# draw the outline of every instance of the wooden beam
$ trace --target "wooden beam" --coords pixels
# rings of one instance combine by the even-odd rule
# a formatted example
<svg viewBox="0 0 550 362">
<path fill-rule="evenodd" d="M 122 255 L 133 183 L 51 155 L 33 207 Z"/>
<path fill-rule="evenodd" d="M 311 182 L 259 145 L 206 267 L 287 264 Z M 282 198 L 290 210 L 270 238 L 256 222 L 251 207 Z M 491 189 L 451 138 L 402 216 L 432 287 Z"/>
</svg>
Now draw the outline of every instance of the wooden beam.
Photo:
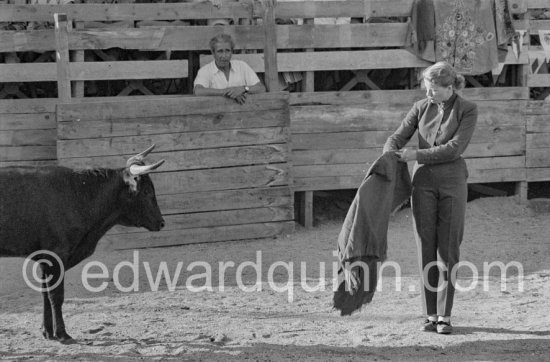
<svg viewBox="0 0 550 362">
<path fill-rule="evenodd" d="M 123 61 L 101 62 L 93 62 L 75 61 L 68 64 L 70 79 L 74 81 L 97 80 L 132 79 L 155 79 L 186 78 L 188 75 L 187 60 L 162 60 L 158 61 L 153 60 L 149 61 Z M 0 82 L 32 82 L 57 81 L 57 64 L 51 63 L 13 63 L 11 64 L 0 64 Z M 74 51 L 78 53 L 83 51 Z"/>
<path fill-rule="evenodd" d="M 105 236 L 100 243 L 106 244 L 102 247 L 113 250 L 143 248 L 181 245 L 197 243 L 214 242 L 236 240 L 251 240 L 261 238 L 273 237 L 279 235 L 292 233 L 294 229 L 294 221 L 285 221 L 283 222 L 263 223 L 225 226 L 186 229 L 183 235 L 181 230 L 163 231 L 156 233 L 134 233 L 119 235 L 115 235 Z"/>
<path fill-rule="evenodd" d="M 70 28 L 70 23 L 67 18 L 66 14 L 58 14 L 54 14 L 55 25 L 56 51 L 57 77 L 57 83 L 58 97 L 60 102 L 67 103 L 71 101 L 71 89 L 69 63 L 70 62 L 69 55 L 69 47 L 68 36 Z"/>
<path fill-rule="evenodd" d="M 277 92 L 279 89 L 277 60 L 277 35 L 275 21 L 275 7 L 276 1 L 272 0 L 263 0 L 264 9 L 263 18 L 263 25 L 265 37 L 264 54 L 264 60 L 265 76 L 264 78 L 268 92 Z"/>
<path fill-rule="evenodd" d="M 96 4 L 40 5 L 36 4 L 20 5 L 0 4 L 0 21 L 51 21 L 54 13 L 66 13 L 71 20 L 84 21 L 97 21 L 176 20 L 208 19 L 227 18 L 262 18 L 262 7 L 255 3 L 224 0 L 223 6 L 217 7 L 208 2 L 203 2 L 139 4 Z M 324 1 L 320 2 L 304 1 L 291 2 L 279 1 L 276 8 L 276 17 L 283 18 L 347 17 L 378 17 L 397 16 L 406 17 L 411 15 L 413 0 L 349 0 L 347 1 Z"/>
</svg>

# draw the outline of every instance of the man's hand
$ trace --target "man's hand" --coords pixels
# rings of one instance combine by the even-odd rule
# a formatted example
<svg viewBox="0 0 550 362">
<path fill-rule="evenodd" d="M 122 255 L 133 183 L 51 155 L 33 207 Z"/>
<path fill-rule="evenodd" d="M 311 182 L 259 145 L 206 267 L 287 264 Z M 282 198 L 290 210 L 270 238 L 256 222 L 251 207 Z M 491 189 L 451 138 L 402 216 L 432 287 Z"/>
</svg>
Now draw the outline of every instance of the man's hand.
<svg viewBox="0 0 550 362">
<path fill-rule="evenodd" d="M 224 95 L 226 97 L 230 98 L 234 100 L 238 103 L 240 104 L 244 104 L 246 100 L 246 94 L 245 87 L 243 86 L 237 86 L 239 87 L 234 87 L 228 88 Z"/>
</svg>

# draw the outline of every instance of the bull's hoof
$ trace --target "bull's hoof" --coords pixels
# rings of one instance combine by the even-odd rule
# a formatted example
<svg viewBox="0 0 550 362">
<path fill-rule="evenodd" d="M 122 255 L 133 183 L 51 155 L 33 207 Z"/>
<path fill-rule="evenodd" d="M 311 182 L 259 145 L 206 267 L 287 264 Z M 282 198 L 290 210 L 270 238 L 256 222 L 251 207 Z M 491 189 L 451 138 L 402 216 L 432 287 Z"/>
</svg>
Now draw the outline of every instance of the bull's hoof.
<svg viewBox="0 0 550 362">
<path fill-rule="evenodd" d="M 63 331 L 61 332 L 56 333 L 56 337 L 55 339 L 64 344 L 72 344 L 77 342 L 69 335 L 64 331 Z"/>
<path fill-rule="evenodd" d="M 42 328 L 41 331 L 44 338 L 48 340 L 57 340 L 57 339 L 54 335 L 53 331 L 46 330 L 45 328 Z"/>
</svg>

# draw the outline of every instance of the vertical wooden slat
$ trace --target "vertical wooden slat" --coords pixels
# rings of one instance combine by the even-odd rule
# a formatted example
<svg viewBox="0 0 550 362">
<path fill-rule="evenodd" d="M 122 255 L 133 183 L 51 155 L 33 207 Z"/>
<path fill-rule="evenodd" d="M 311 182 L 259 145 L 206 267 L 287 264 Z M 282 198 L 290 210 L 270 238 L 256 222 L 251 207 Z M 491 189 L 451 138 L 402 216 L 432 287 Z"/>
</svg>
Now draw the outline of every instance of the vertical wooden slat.
<svg viewBox="0 0 550 362">
<path fill-rule="evenodd" d="M 264 57 L 265 80 L 267 89 L 270 92 L 275 92 L 279 91 L 277 57 L 277 39 L 276 34 L 275 11 L 274 7 L 275 7 L 276 0 L 263 0 L 264 7 L 263 20 L 265 36 Z"/>
<path fill-rule="evenodd" d="M 299 212 L 300 218 L 299 222 L 307 229 L 313 228 L 313 191 L 306 191 L 302 193 L 300 199 L 299 208 L 300 208 Z M 307 92 L 314 92 L 314 71 L 304 72 L 302 87 L 302 91 Z M 314 24 L 314 18 L 304 19 L 304 24 Z M 315 51 L 312 49 L 306 49 L 306 51 Z"/>
<path fill-rule="evenodd" d="M 312 71 L 307 71 L 309 72 L 304 72 L 303 76 L 302 87 L 302 91 L 305 92 L 313 92 L 314 90 L 314 72 Z M 312 24 L 314 23 L 314 19 L 312 18 L 310 19 L 304 19 L 304 24 Z M 306 49 L 306 52 L 312 52 L 315 50 L 311 49 Z"/>
<path fill-rule="evenodd" d="M 84 96 L 84 81 L 75 81 L 74 83 L 73 81 L 72 97 L 81 98 L 85 97 Z M 77 62 L 84 62 L 85 58 L 84 57 L 84 50 L 76 50 L 72 52 L 72 61 Z M 83 22 L 77 22 L 75 25 L 77 29 L 81 28 L 85 27 L 84 26 Z"/>
<path fill-rule="evenodd" d="M 70 102 L 71 96 L 71 89 L 69 69 L 69 50 L 68 41 L 69 23 L 66 14 L 61 14 L 58 13 L 54 14 L 55 24 L 56 50 L 58 96 L 60 101 L 66 103 Z"/>
</svg>

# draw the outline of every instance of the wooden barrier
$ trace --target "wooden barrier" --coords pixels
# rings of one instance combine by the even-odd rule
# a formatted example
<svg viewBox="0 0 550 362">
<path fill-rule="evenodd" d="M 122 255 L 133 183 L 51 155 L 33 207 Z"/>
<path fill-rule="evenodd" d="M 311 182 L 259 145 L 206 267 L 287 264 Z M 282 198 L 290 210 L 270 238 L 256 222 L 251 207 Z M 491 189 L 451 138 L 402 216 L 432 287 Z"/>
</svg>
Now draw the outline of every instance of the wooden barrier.
<svg viewBox="0 0 550 362">
<path fill-rule="evenodd" d="M 380 91 L 325 93 L 291 93 L 290 108 L 292 143 L 292 159 L 295 191 L 311 192 L 320 190 L 353 189 L 358 187 L 371 163 L 381 155 L 383 146 L 388 136 L 394 132 L 415 101 L 425 96 L 422 90 L 405 91 Z M 463 90 L 463 96 L 478 103 L 479 117 L 475 133 L 465 155 L 470 173 L 469 183 L 506 182 L 522 182 L 526 180 L 525 167 L 526 159 L 525 152 L 526 142 L 524 110 L 528 99 L 528 88 L 511 87 L 494 89 L 472 88 Z M 312 207 L 302 204 L 299 214 L 307 220 L 311 220 Z M 408 146 L 417 147 L 416 134 Z M 302 199 L 312 198 L 304 195 Z"/>
<path fill-rule="evenodd" d="M 381 89 L 385 86 L 370 79 L 372 72 L 406 68 L 400 88 L 414 88 L 415 68 L 423 68 L 429 64 L 405 50 L 409 18 L 414 0 L 353 0 L 349 1 L 314 1 L 278 2 L 273 9 L 270 1 L 228 1 L 218 8 L 209 3 L 26 5 L 0 5 L 0 21 L 53 22 L 54 14 L 66 13 L 68 22 L 57 30 L 0 31 L 0 52 L 5 62 L 0 64 L 0 96 L 19 96 L 17 85 L 23 82 L 57 82 L 57 94 L 62 103 L 98 103 L 134 107 L 139 111 L 117 108 L 117 122 L 105 122 L 101 119 L 89 120 L 87 129 L 80 129 L 81 125 L 64 120 L 59 123 L 59 132 L 64 132 L 57 149 L 62 159 L 84 167 L 88 151 L 98 152 L 90 161 L 122 162 L 123 158 L 152 141 L 156 125 L 143 120 L 139 101 L 123 97 L 132 93 L 149 105 L 171 104 L 171 94 L 149 99 L 152 92 L 142 85 L 145 79 L 186 79 L 188 86 L 184 93 L 191 93 L 190 84 L 198 65 L 209 60 L 208 41 L 213 35 L 223 32 L 233 35 L 238 52 L 233 58 L 246 60 L 257 72 L 264 74 L 269 90 L 277 91 L 277 72 L 300 72 L 303 78 L 299 93 L 291 93 L 290 110 L 293 172 L 296 176 L 292 186 L 300 194 L 307 225 L 311 225 L 312 192 L 318 190 L 356 188 L 369 164 L 380 153 L 383 142 L 394 129 L 415 100 L 424 96 L 421 90 L 401 90 L 344 92 L 363 82 L 367 89 Z M 480 124 L 467 154 L 471 182 L 517 182 L 524 191 L 527 180 L 550 180 L 544 147 L 543 116 L 545 107 L 528 104 L 529 88 L 547 89 L 545 67 L 533 61 L 540 58 L 541 49 L 533 47 L 528 35 L 524 41 L 524 50 L 517 58 L 511 50 L 503 63 L 513 70 L 503 72 L 510 80 L 508 84 L 522 87 L 466 89 L 464 97 L 477 101 L 480 111 Z M 54 162 L 51 144 L 55 136 L 51 129 L 16 130 L 0 128 L 0 140 L 4 140 L 0 164 Z M 215 162 L 197 174 L 197 163 L 189 165 L 173 157 L 170 163 L 175 169 L 158 172 L 161 181 L 173 172 L 179 178 L 158 182 L 167 187 L 191 188 L 191 183 L 177 183 L 183 172 L 206 185 L 223 170 Z M 531 35 L 547 27 L 548 21 L 533 20 L 530 16 L 532 10 L 547 6 L 544 0 L 510 0 L 511 9 L 519 17 L 513 25 Z M 125 80 L 128 86 L 116 98 L 92 99 L 84 94 L 83 82 Z M 313 92 L 320 88 L 314 81 L 314 71 L 339 71 L 352 73 L 353 78 L 336 92 Z M 218 194 L 218 201 L 232 200 L 239 205 L 254 204 L 262 192 L 247 193 L 245 198 L 240 190 L 227 195 L 226 191 Z M 154 58 L 125 60 L 114 58 L 105 53 L 111 48 L 155 53 Z M 12 118 L 31 117 L 32 112 L 8 114 L 9 109 L 23 108 L 26 100 L 5 100 L 12 105 L 1 112 L 0 120 L 13 124 Z M 218 18 L 242 19 L 231 26 L 188 26 L 189 22 Z M 359 23 L 319 25 L 314 18 L 362 18 Z M 195 201 L 208 199 L 210 192 L 185 193 L 185 209 Z M 34 63 L 19 63 L 18 55 L 25 52 L 43 52 Z M 180 128 L 167 125 L 162 140 L 170 140 L 169 135 L 190 134 Z M 36 99 L 48 113 L 59 99 Z M 275 19 L 303 18 L 303 24 L 274 24 Z M 208 233 L 198 226 L 191 242 L 200 241 Z M 182 215 L 183 206 L 172 207 L 166 198 L 162 207 Z M 178 51 L 187 52 L 185 59 L 170 59 L 172 53 Z M 224 156 L 196 151 L 196 155 L 210 159 Z M 74 140 L 70 137 L 85 133 L 90 141 Z M 119 154 L 103 154 L 100 143 L 107 149 L 116 149 Z M 102 61 L 88 61 L 84 54 L 96 54 Z M 171 156 L 183 151 L 187 158 L 191 150 L 166 150 Z M 53 62 L 52 51 L 58 51 L 61 56 L 57 64 Z M 177 241 L 176 232 L 167 232 L 169 242 Z M 167 122 L 177 116 L 156 116 Z M 127 143 L 122 145 L 113 144 L 108 138 Z M 227 229 L 227 235 L 235 235 L 236 229 Z M 37 139 L 50 144 L 35 145 Z M 93 148 L 85 142 L 98 142 Z M 470 84 L 480 84 L 469 78 Z M 154 245 L 163 243 L 157 238 Z"/>
<path fill-rule="evenodd" d="M 138 229 L 116 228 L 105 237 L 114 249 L 178 245 L 192 243 L 250 239 L 274 236 L 292 231 L 294 226 L 292 183 L 289 161 L 289 130 L 288 93 L 253 95 L 244 106 L 216 97 L 183 97 L 159 99 L 61 104 L 57 107 L 58 129 L 57 147 L 59 163 L 71 167 L 124 167 L 127 157 L 153 144 L 157 145 L 150 159 L 166 159 L 166 163 L 152 175 L 160 207 L 164 214 L 167 224 L 165 229 L 158 233 L 144 232 Z"/>
<path fill-rule="evenodd" d="M 57 163 L 56 148 L 56 133 L 55 100 L 44 101 L 40 99 L 18 100 L 0 100 L 0 167 L 15 165 L 42 165 L 53 164 Z"/>
<path fill-rule="evenodd" d="M 538 181 L 550 181 L 550 103 L 539 101 L 531 101 L 527 103 L 526 112 L 526 165 L 527 181 L 533 182 Z"/>
</svg>

